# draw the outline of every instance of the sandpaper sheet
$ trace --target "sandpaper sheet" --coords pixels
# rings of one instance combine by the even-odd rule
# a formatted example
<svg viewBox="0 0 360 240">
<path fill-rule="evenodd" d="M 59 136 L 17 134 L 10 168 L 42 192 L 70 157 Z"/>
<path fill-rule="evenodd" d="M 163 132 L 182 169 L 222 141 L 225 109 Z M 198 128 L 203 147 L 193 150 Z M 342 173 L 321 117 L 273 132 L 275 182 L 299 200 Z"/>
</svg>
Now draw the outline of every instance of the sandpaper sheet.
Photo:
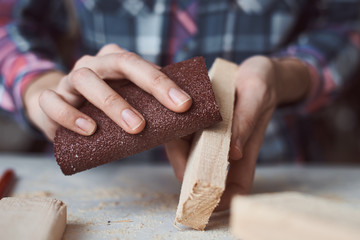
<svg viewBox="0 0 360 240">
<path fill-rule="evenodd" d="M 117 125 L 100 110 L 87 101 L 79 110 L 92 117 L 97 122 L 97 131 L 91 136 L 83 136 L 61 127 L 57 130 L 54 143 L 54 150 L 56 159 L 64 174 L 69 175 L 79 172 L 116 160 L 147 150 L 171 140 L 185 136 L 215 124 L 221 121 L 221 116 L 218 108 L 203 57 L 196 57 L 185 61 L 169 65 L 160 69 L 192 97 L 193 103 L 190 109 L 184 113 L 176 113 L 166 108 L 151 95 L 145 92 L 134 84 L 130 83 L 124 86 L 120 83 L 112 82 L 111 85 L 122 97 L 145 117 L 146 121 L 146 127 L 141 133 L 134 135 L 126 133 L 122 128 Z"/>
</svg>

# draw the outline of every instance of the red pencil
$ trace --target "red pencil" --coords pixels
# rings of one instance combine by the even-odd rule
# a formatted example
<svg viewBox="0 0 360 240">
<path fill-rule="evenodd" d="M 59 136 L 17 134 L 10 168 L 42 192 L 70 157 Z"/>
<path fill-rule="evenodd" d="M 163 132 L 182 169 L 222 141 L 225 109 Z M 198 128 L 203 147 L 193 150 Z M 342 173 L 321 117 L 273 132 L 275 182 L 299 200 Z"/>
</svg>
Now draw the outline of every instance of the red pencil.
<svg viewBox="0 0 360 240">
<path fill-rule="evenodd" d="M 9 190 L 9 189 L 11 186 L 15 177 L 15 173 L 14 172 L 12 169 L 7 169 L 3 174 L 0 179 L 0 199 L 2 199 Z"/>
</svg>

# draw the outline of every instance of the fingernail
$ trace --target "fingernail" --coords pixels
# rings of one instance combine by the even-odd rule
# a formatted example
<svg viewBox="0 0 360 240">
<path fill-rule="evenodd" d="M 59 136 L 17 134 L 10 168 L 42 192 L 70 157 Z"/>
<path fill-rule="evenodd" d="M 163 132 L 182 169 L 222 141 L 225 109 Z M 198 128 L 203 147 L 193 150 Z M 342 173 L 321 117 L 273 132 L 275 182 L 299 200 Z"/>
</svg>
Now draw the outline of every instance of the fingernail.
<svg viewBox="0 0 360 240">
<path fill-rule="evenodd" d="M 93 133 L 95 129 L 95 125 L 91 122 L 83 118 L 78 118 L 77 120 L 76 118 L 75 124 L 81 129 L 86 132 L 86 133 L 91 134 Z"/>
<path fill-rule="evenodd" d="M 187 93 L 186 94 L 183 90 L 176 88 L 171 88 L 169 92 L 169 95 L 173 102 L 178 106 L 180 106 L 186 102 L 192 99 L 191 98 Z"/>
<path fill-rule="evenodd" d="M 129 109 L 124 109 L 121 114 L 123 119 L 132 130 L 134 130 L 138 128 L 142 123 L 144 120 L 145 119 L 141 117 L 133 111 Z"/>
</svg>

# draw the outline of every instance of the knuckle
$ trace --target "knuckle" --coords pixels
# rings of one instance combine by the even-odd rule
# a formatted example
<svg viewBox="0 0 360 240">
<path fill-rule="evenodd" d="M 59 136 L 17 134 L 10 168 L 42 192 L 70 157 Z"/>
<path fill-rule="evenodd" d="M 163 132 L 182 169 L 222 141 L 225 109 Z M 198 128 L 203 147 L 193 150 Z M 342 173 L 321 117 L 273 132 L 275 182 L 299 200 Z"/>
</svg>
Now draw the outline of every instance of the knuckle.
<svg viewBox="0 0 360 240">
<path fill-rule="evenodd" d="M 103 101 L 103 106 L 105 109 L 109 109 L 110 108 L 117 103 L 119 103 L 121 99 L 119 95 L 116 93 L 111 93 L 105 97 Z"/>
<path fill-rule="evenodd" d="M 117 59 L 118 57 L 119 62 L 133 62 L 138 60 L 139 58 L 140 57 L 136 54 L 132 52 L 125 52 L 123 53 L 117 54 Z"/>
<path fill-rule="evenodd" d="M 74 69 L 77 69 L 85 66 L 91 61 L 95 58 L 94 57 L 89 55 L 85 55 L 81 57 L 75 64 Z"/>
<path fill-rule="evenodd" d="M 69 113 L 68 109 L 64 108 L 59 108 L 58 110 L 57 108 L 56 115 L 56 122 L 63 124 L 64 124 L 70 119 L 68 115 Z"/>
<path fill-rule="evenodd" d="M 81 57 L 78 61 L 79 62 L 85 62 L 86 63 L 94 59 L 94 57 L 89 55 L 85 55 Z"/>
<path fill-rule="evenodd" d="M 54 94 L 52 90 L 47 89 L 43 91 L 39 96 L 39 102 L 40 104 L 44 103 L 49 100 L 49 97 L 50 99 L 52 95 L 53 97 L 53 93 Z"/>
<path fill-rule="evenodd" d="M 151 78 L 150 79 L 150 83 L 149 92 L 152 94 L 154 94 L 158 89 L 162 87 L 162 85 L 169 80 L 165 75 L 159 74 Z"/>
<path fill-rule="evenodd" d="M 167 79 L 164 75 L 160 74 L 158 75 L 157 75 L 152 78 L 151 79 L 151 84 L 153 87 L 157 87 L 161 85 L 163 82 L 167 81 Z"/>
<path fill-rule="evenodd" d="M 105 45 L 101 48 L 100 52 L 103 52 L 101 51 L 106 52 L 113 51 L 119 49 L 118 45 L 113 43 L 110 43 Z"/>
<path fill-rule="evenodd" d="M 77 85 L 84 80 L 84 79 L 89 78 L 90 74 L 91 74 L 91 70 L 88 68 L 83 67 L 73 71 L 71 74 L 72 75 L 68 78 L 70 82 L 74 85 Z"/>
</svg>

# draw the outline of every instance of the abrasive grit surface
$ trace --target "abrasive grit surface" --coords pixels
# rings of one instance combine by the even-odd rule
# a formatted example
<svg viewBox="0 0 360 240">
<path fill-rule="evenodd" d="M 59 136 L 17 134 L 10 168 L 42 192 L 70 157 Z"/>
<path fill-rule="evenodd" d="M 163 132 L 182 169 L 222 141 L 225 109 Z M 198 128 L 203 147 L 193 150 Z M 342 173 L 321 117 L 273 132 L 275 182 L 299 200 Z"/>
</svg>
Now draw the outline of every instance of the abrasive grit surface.
<svg viewBox="0 0 360 240">
<path fill-rule="evenodd" d="M 219 122 L 222 120 L 215 98 L 205 65 L 203 57 L 196 57 L 182 62 L 169 65 L 161 69 L 167 76 L 175 82 L 192 97 L 193 103 L 190 109 L 184 113 L 176 113 L 166 108 L 151 95 L 145 92 L 134 84 L 130 83 L 126 85 L 112 81 L 111 85 L 123 98 L 143 115 L 146 120 L 146 126 L 142 132 L 134 135 L 126 133 L 122 128 L 117 125 L 100 110 L 90 103 L 86 101 L 79 109 L 86 114 L 93 118 L 97 124 L 97 130 L 92 136 L 83 136 L 61 127 L 57 130 L 54 142 L 54 150 L 56 159 L 64 174 L 69 175 L 79 172 L 116 160 L 147 150 L 164 143 L 190 134 Z"/>
</svg>

